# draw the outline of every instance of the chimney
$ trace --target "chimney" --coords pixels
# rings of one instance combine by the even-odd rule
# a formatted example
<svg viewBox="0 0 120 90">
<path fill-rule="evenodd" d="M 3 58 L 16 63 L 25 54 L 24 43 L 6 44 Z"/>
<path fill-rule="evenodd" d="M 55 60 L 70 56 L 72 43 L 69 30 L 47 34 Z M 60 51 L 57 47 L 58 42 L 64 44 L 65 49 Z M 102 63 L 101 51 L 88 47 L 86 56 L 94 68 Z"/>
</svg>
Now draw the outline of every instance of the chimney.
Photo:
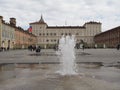
<svg viewBox="0 0 120 90">
<path fill-rule="evenodd" d="M 4 21 L 3 20 L 3 16 L 0 16 L 0 22 Z"/>
<path fill-rule="evenodd" d="M 0 20 L 3 20 L 3 16 L 0 16 Z"/>
<path fill-rule="evenodd" d="M 16 18 L 10 18 L 10 25 L 15 26 L 16 26 Z"/>
</svg>

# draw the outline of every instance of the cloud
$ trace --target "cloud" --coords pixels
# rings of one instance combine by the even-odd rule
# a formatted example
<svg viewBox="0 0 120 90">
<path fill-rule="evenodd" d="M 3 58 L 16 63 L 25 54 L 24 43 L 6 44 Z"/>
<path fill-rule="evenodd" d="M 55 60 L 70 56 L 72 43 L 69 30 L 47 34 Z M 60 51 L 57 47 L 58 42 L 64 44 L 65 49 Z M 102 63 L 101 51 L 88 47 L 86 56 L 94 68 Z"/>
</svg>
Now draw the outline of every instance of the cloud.
<svg viewBox="0 0 120 90">
<path fill-rule="evenodd" d="M 15 17 L 17 20 L 17 25 L 21 26 L 25 29 L 27 29 L 29 27 L 29 23 L 36 21 L 38 21 L 40 18 L 41 14 L 43 14 L 43 16 L 48 25 L 65 25 L 65 23 L 66 21 L 68 25 L 83 25 L 85 22 L 90 21 L 99 21 L 102 23 L 102 27 L 103 27 L 102 31 L 108 30 L 109 29 L 120 25 L 120 9 L 118 9 L 120 4 L 120 1 L 118 0 L 99 0 L 101 1 L 95 0 L 26 0 L 22 1 L 18 0 L 0 0 L 0 11 L 2 16 L 4 16 L 4 19 L 8 22 L 10 17 Z"/>
</svg>

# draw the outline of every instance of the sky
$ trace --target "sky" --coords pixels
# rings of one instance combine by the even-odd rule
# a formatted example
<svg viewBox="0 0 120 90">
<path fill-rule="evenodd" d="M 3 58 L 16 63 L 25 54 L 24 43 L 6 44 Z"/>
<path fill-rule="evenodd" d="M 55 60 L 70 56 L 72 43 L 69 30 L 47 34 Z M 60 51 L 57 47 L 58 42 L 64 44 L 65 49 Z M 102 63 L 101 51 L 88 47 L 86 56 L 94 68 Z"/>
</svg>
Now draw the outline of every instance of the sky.
<svg viewBox="0 0 120 90">
<path fill-rule="evenodd" d="M 29 23 L 35 22 L 40 20 L 41 15 L 43 16 L 44 20 L 48 25 L 49 26 L 66 26 L 64 25 L 73 26 L 83 26 L 85 22 L 94 21 L 103 23 L 102 24 L 102 31 L 105 31 L 111 29 L 115 27 L 120 26 L 120 7 L 119 9 L 120 4 L 120 0 L 0 0 L 0 16 L 3 16 L 3 19 L 7 22 L 9 22 L 9 18 L 13 17 L 16 18 L 17 24 L 17 26 L 21 26 L 22 28 L 26 29 L 29 27 Z"/>
</svg>

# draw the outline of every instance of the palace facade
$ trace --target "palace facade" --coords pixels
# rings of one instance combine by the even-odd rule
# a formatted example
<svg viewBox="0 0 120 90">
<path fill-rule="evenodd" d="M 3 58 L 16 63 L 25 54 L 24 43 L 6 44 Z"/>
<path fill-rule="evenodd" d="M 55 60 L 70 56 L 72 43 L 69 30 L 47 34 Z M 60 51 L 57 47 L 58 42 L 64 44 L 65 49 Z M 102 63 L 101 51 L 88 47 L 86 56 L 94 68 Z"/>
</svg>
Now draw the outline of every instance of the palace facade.
<svg viewBox="0 0 120 90">
<path fill-rule="evenodd" d="M 81 41 L 85 43 L 88 47 L 93 47 L 94 43 L 94 37 L 95 35 L 100 33 L 101 31 L 101 23 L 99 22 L 95 22 L 93 21 L 87 22 L 82 26 L 48 26 L 46 22 L 44 20 L 42 16 L 41 16 L 40 20 L 36 22 L 30 23 L 30 26 L 32 26 L 32 35 L 33 33 L 36 37 L 37 35 L 37 44 L 44 48 L 51 48 L 55 45 L 58 44 L 59 40 L 60 39 L 62 35 L 75 35 L 76 39 L 76 43 L 80 43 Z"/>
</svg>

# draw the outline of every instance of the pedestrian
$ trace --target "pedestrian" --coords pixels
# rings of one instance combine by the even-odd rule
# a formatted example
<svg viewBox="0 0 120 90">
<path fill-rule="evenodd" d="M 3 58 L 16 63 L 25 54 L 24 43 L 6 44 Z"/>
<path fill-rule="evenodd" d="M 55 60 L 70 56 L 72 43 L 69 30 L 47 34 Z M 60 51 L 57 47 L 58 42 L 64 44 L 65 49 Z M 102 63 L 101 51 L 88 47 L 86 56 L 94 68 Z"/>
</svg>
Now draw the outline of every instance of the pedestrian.
<svg viewBox="0 0 120 90">
<path fill-rule="evenodd" d="M 36 46 L 34 44 L 32 49 L 33 49 L 34 52 L 36 50 Z"/>
<path fill-rule="evenodd" d="M 96 49 L 97 48 L 97 44 L 96 43 L 94 48 Z"/>
<path fill-rule="evenodd" d="M 8 50 L 11 48 L 8 46 L 7 49 Z"/>
<path fill-rule="evenodd" d="M 83 43 L 82 48 L 84 52 L 85 47 Z"/>
<path fill-rule="evenodd" d="M 40 52 L 41 51 L 41 47 L 39 45 L 36 49 L 36 53 Z"/>
<path fill-rule="evenodd" d="M 117 48 L 118 51 L 120 48 L 120 44 L 118 44 L 116 48 Z"/>
<path fill-rule="evenodd" d="M 28 45 L 28 50 L 32 51 L 33 50 L 33 46 L 31 44 L 29 47 Z"/>
</svg>

